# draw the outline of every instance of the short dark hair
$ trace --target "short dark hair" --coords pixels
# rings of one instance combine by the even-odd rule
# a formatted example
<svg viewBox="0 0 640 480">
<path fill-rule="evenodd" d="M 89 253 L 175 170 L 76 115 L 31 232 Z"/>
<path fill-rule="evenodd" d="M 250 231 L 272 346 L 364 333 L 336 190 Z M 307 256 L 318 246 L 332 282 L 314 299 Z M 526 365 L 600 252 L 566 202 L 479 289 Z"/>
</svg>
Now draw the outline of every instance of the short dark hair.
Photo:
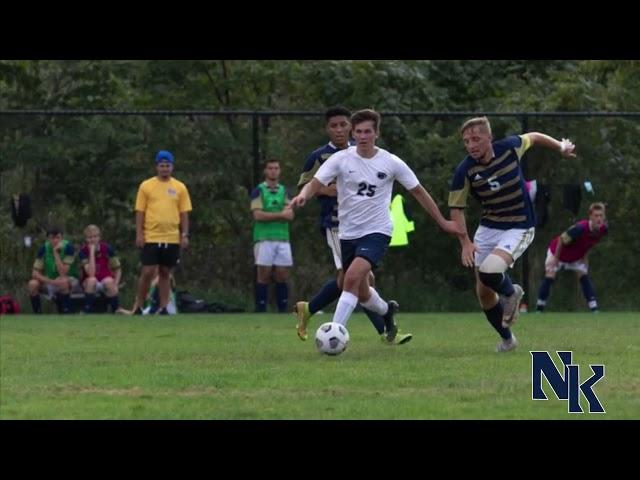
<svg viewBox="0 0 640 480">
<path fill-rule="evenodd" d="M 364 109 L 356 112 L 352 115 L 351 120 L 351 124 L 355 129 L 356 125 L 365 121 L 372 121 L 374 125 L 374 129 L 378 132 L 381 121 L 381 117 L 379 113 L 371 109 Z"/>
<path fill-rule="evenodd" d="M 341 116 L 345 116 L 348 120 L 352 116 L 350 111 L 344 107 L 340 106 L 335 106 L 326 110 L 325 115 L 325 123 L 328 123 L 332 117 Z"/>
<path fill-rule="evenodd" d="M 62 234 L 63 232 L 61 228 L 59 226 L 55 225 L 49 225 L 46 230 L 46 236 Z"/>
<path fill-rule="evenodd" d="M 280 164 L 280 161 L 276 159 L 269 159 L 265 161 L 264 164 L 263 168 L 266 169 L 269 164 L 272 163 L 276 163 Z"/>
</svg>

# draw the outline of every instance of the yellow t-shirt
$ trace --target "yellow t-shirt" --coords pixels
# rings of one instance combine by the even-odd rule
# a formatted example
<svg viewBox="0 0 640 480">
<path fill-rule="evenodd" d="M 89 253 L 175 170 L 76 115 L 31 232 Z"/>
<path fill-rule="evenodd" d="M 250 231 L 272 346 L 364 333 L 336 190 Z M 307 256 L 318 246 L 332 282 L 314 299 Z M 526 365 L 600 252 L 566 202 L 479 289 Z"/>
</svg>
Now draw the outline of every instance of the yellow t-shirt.
<svg viewBox="0 0 640 480">
<path fill-rule="evenodd" d="M 174 178 L 164 181 L 159 180 L 158 177 L 153 177 L 141 183 L 137 195 L 135 210 L 145 213 L 144 228 L 145 243 L 165 243 L 180 244 L 180 234 L 179 230 L 180 220 L 179 213 L 192 211 L 192 207 L 189 194 L 185 185 Z"/>
</svg>

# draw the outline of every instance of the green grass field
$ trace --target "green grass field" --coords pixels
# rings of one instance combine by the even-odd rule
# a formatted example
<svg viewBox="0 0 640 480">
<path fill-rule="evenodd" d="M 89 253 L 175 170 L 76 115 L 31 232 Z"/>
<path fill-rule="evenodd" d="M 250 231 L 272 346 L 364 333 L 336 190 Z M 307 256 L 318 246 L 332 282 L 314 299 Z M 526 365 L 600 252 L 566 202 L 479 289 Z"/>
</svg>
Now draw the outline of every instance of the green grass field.
<svg viewBox="0 0 640 480">
<path fill-rule="evenodd" d="M 348 324 L 351 340 L 348 350 L 338 358 L 319 355 L 312 340 L 301 342 L 296 335 L 293 315 L 181 315 L 173 317 L 74 316 L 4 316 L 0 321 L 0 418 L 5 419 L 640 419 L 640 313 L 522 314 L 514 330 L 521 344 L 516 351 L 498 355 L 494 350 L 499 339 L 480 312 L 472 314 L 398 314 L 401 330 L 414 332 L 414 340 L 405 346 L 384 346 L 363 314 L 354 315 Z M 589 363 L 605 364 L 607 374 L 594 388 L 604 406 L 606 414 L 568 414 L 566 401 L 558 401 L 544 380 L 548 401 L 531 400 L 531 350 L 548 350 L 559 365 L 555 350 L 573 350 L 574 362 L 581 366 L 581 382 L 590 377 Z M 313 318 L 311 333 L 322 322 L 331 320 L 328 314 Z M 581 397 L 581 406 L 587 411 L 587 401 Z"/>
</svg>

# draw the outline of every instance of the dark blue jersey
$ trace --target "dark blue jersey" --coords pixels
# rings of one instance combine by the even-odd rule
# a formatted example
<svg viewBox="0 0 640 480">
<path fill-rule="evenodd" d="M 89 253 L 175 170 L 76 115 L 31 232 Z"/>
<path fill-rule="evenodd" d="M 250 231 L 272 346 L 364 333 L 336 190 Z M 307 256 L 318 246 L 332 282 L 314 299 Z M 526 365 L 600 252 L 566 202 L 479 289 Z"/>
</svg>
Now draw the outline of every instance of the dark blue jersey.
<svg viewBox="0 0 640 480">
<path fill-rule="evenodd" d="M 492 143 L 494 156 L 488 164 L 484 165 L 478 162 L 469 155 L 457 166 L 452 180 L 449 197 L 449 208 L 465 208 L 467 204 L 467 199 L 469 192 L 479 201 L 483 209 L 480 224 L 490 228 L 505 230 L 516 228 L 526 229 L 535 226 L 535 220 L 533 207 L 525 186 L 525 180 L 521 170 L 520 159 L 532 144 L 527 134 L 519 136 L 511 136 L 499 141 Z"/>
<path fill-rule="evenodd" d="M 319 168 L 331 155 L 341 150 L 331 143 L 329 143 L 313 151 L 307 158 L 297 186 L 301 188 L 312 179 Z M 326 228 L 333 228 L 338 227 L 338 210 L 337 197 L 332 197 L 324 195 L 318 195 L 317 198 L 320 204 L 320 219 L 319 226 L 323 235 Z M 351 141 L 350 146 L 355 145 Z"/>
</svg>

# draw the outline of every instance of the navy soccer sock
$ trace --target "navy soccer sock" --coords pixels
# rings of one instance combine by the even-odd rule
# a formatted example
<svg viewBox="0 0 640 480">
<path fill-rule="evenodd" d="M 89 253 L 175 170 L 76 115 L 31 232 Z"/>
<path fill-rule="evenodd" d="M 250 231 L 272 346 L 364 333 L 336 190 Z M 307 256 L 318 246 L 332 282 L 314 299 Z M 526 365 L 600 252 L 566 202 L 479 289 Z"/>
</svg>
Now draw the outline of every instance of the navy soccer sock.
<svg viewBox="0 0 640 480">
<path fill-rule="evenodd" d="M 479 276 L 482 283 L 493 290 L 499 294 L 506 296 L 511 296 L 514 292 L 513 284 L 508 274 L 504 273 L 491 273 L 479 272 Z"/>
<path fill-rule="evenodd" d="M 377 313 L 362 307 L 362 309 L 366 314 L 372 324 L 379 334 L 383 334 L 385 329 L 385 324 L 383 316 Z"/>
<path fill-rule="evenodd" d="M 589 307 L 592 311 L 598 308 L 594 289 L 592 284 L 588 275 L 584 275 L 580 277 L 580 282 L 582 289 L 583 294 L 587 302 Z"/>
<path fill-rule="evenodd" d="M 284 281 L 280 283 L 276 283 L 276 292 L 277 304 L 279 313 L 284 313 L 288 311 L 288 285 Z"/>
<path fill-rule="evenodd" d="M 500 301 L 495 306 L 488 310 L 483 310 L 489 322 L 497 332 L 503 339 L 507 340 L 511 338 L 511 332 L 509 328 L 502 328 L 503 309 Z"/>
<path fill-rule="evenodd" d="M 86 293 L 85 296 L 85 300 L 84 311 L 87 313 L 91 312 L 92 309 L 95 301 L 96 297 L 95 293 Z"/>
<path fill-rule="evenodd" d="M 255 312 L 266 312 L 267 307 L 268 295 L 268 284 L 256 283 L 255 292 Z"/>
<path fill-rule="evenodd" d="M 310 301 L 308 306 L 310 314 L 314 314 L 323 308 L 337 300 L 341 296 L 341 291 L 337 285 L 337 281 L 334 279 L 327 282 L 315 296 Z"/>
<path fill-rule="evenodd" d="M 66 314 L 71 312 L 71 307 L 70 294 L 60 294 L 60 299 L 62 311 L 62 313 Z"/>
<path fill-rule="evenodd" d="M 551 287 L 554 281 L 555 280 L 551 278 L 545 277 L 542 282 L 539 289 L 537 304 L 536 308 L 540 311 L 543 311 L 545 307 L 550 294 Z"/>
<path fill-rule="evenodd" d="M 119 307 L 119 299 L 118 295 L 116 295 L 112 297 L 107 297 L 109 302 L 112 313 L 116 313 Z"/>
<path fill-rule="evenodd" d="M 33 313 L 39 314 L 42 313 L 41 304 L 41 299 L 39 294 L 34 296 L 30 296 L 30 300 L 32 307 Z"/>
</svg>

